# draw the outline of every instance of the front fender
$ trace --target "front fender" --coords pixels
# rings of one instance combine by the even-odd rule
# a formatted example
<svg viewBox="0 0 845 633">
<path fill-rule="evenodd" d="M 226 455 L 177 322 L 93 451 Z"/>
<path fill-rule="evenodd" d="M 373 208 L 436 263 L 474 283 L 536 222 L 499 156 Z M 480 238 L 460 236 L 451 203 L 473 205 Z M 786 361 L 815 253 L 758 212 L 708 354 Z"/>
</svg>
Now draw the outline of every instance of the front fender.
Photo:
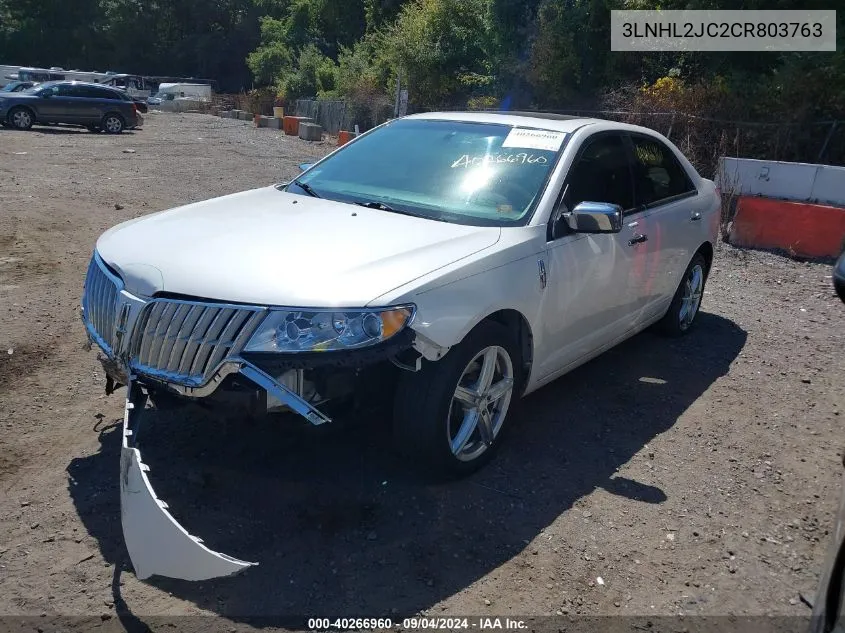
<svg viewBox="0 0 845 633">
<path fill-rule="evenodd" d="M 534 332 L 541 329 L 534 326 L 539 322 L 539 310 L 544 289 L 539 275 L 541 255 L 532 255 L 522 259 L 472 275 L 418 294 L 415 298 L 417 310 L 412 329 L 441 347 L 450 347 L 460 343 L 475 326 L 491 314 L 503 310 L 513 310 L 523 315 Z"/>
</svg>

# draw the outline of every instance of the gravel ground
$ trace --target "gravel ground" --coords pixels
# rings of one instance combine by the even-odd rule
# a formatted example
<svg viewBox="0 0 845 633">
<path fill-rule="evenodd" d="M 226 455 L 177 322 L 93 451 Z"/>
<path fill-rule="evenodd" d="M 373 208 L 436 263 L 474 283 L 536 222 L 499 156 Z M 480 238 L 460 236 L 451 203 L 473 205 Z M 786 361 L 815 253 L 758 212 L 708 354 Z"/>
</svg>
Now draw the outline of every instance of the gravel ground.
<svg viewBox="0 0 845 633">
<path fill-rule="evenodd" d="M 845 404 L 844 309 L 832 293 L 829 267 L 720 245 L 697 330 L 682 340 L 668 341 L 646 332 L 529 397 L 514 411 L 510 441 L 493 464 L 467 481 L 427 487 L 407 475 L 385 439 L 385 420 L 351 420 L 315 430 L 283 415 L 251 423 L 207 415 L 192 408 L 178 414 L 152 413 L 144 445 L 153 483 L 179 519 L 212 548 L 262 564 L 239 577 L 202 583 L 134 578 L 122 544 L 117 475 L 123 394 L 103 395 L 104 377 L 93 352 L 86 352 L 77 305 L 90 252 L 99 233 L 120 221 L 181 204 L 284 180 L 297 174 L 296 165 L 332 149 L 238 122 L 199 115 L 148 115 L 145 130 L 112 138 L 62 127 L 0 134 L 0 615 L 92 615 L 128 628 L 152 615 L 221 614 L 229 627 L 260 615 L 399 617 L 419 611 L 434 615 L 807 615 L 816 586 L 838 490 Z"/>
</svg>

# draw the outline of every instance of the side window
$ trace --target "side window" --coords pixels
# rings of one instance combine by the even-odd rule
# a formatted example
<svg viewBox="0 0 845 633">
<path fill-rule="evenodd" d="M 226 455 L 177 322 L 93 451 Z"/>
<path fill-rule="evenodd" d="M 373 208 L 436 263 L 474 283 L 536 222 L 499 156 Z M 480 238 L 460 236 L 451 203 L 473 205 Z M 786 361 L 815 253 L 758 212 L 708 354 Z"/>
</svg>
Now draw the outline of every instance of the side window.
<svg viewBox="0 0 845 633">
<path fill-rule="evenodd" d="M 87 92 L 87 87 L 79 85 L 71 85 L 66 87 L 66 89 L 63 93 L 62 92 L 63 96 L 76 97 L 85 97 L 89 96 Z"/>
<path fill-rule="evenodd" d="M 632 135 L 634 158 L 634 174 L 636 198 L 637 205 L 647 205 L 695 190 L 686 172 L 671 150 L 658 140 L 644 136 Z"/>
<path fill-rule="evenodd" d="M 78 96 L 75 92 L 75 86 L 68 84 L 59 84 L 53 87 L 55 97 L 56 96 L 61 96 L 65 97 Z"/>
<path fill-rule="evenodd" d="M 634 199 L 629 156 L 623 138 L 619 135 L 601 135 L 593 140 L 587 140 L 587 145 L 571 169 L 567 180 L 568 186 L 564 203 L 570 210 L 583 201 L 614 203 L 621 206 L 624 211 L 634 208 Z"/>
</svg>

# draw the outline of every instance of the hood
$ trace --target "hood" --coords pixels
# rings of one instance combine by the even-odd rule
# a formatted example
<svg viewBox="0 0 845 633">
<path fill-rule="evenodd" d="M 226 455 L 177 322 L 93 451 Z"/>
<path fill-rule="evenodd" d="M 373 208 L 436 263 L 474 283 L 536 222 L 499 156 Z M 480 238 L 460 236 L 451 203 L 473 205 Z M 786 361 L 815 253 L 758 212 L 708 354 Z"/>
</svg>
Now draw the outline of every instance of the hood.
<svg viewBox="0 0 845 633">
<path fill-rule="evenodd" d="M 131 220 L 109 230 L 98 239 L 97 249 L 104 261 L 120 273 L 129 292 L 143 296 L 166 292 L 224 301 L 268 305 L 314 307 L 361 307 L 391 290 L 495 244 L 500 237 L 500 228 L 458 225 L 282 192 L 272 186 L 197 203 Z"/>
</svg>

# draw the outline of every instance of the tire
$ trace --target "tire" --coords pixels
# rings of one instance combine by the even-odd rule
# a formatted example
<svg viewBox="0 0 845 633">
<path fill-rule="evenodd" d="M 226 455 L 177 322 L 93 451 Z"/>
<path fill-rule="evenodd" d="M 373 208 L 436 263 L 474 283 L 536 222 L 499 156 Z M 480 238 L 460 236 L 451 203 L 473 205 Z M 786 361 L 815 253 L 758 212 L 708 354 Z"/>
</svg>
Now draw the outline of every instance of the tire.
<svg viewBox="0 0 845 633">
<path fill-rule="evenodd" d="M 102 130 L 99 126 L 95 125 L 87 125 L 86 128 L 89 132 L 94 133 L 98 133 Z"/>
<path fill-rule="evenodd" d="M 658 324 L 658 328 L 665 336 L 676 337 L 683 336 L 692 330 L 699 312 L 707 277 L 707 267 L 705 259 L 701 253 L 696 253 L 687 267 L 681 282 L 666 313 Z"/>
<path fill-rule="evenodd" d="M 514 335 L 504 326 L 493 322 L 481 322 L 461 343 L 450 350 L 447 355 L 437 362 L 424 361 L 420 372 L 402 372 L 394 402 L 394 440 L 398 449 L 427 475 L 437 480 L 465 476 L 479 469 L 491 459 L 501 442 L 509 410 L 515 395 L 515 386 L 521 384 L 521 362 L 519 348 Z M 493 371 L 486 389 L 482 391 L 480 404 L 477 387 L 486 360 Z M 463 387 L 461 400 L 456 394 L 458 386 Z M 479 423 L 483 418 L 487 424 Z"/>
<path fill-rule="evenodd" d="M 12 109 L 8 114 L 8 123 L 14 128 L 20 130 L 30 130 L 35 121 L 34 114 L 28 108 L 19 106 Z"/>
<path fill-rule="evenodd" d="M 104 116 L 100 127 L 108 134 L 118 134 L 122 133 L 125 127 L 125 121 L 121 115 L 114 113 L 109 113 Z"/>
</svg>

